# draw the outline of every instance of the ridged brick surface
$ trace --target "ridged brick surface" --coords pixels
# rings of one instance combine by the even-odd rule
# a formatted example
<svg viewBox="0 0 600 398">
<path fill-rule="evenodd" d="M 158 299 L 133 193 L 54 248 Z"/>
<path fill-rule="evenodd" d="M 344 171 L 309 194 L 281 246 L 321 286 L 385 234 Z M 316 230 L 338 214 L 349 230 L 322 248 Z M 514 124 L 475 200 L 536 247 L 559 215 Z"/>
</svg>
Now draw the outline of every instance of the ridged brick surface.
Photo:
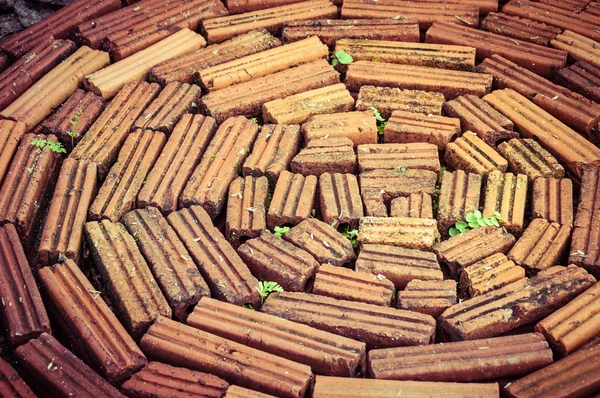
<svg viewBox="0 0 600 398">
<path fill-rule="evenodd" d="M 352 174 L 331 173 L 323 173 L 319 178 L 319 195 L 320 209 L 323 221 L 328 224 L 336 227 L 342 224 L 348 224 L 350 229 L 356 229 L 360 218 L 364 216 L 363 207 L 358 182 L 356 176 Z"/>
<path fill-rule="evenodd" d="M 525 269 L 517 265 L 503 253 L 496 253 L 477 262 L 465 268 L 461 274 L 459 285 L 462 295 L 466 297 L 472 297 L 479 296 L 490 291 L 495 290 L 525 277 Z"/>
<path fill-rule="evenodd" d="M 543 23 L 530 20 L 526 18 L 522 18 L 515 16 L 495 12 L 489 13 L 481 23 L 481 29 L 490 32 L 499 34 L 513 39 L 522 40 L 545 46 L 548 46 L 550 41 L 558 34 L 561 33 L 562 30 L 553 26 Z"/>
<path fill-rule="evenodd" d="M 450 141 L 461 133 L 461 126 L 460 119 L 436 115 L 423 114 L 401 110 L 391 112 L 391 116 L 384 128 L 384 143 L 406 143 L 421 142 L 435 144 L 439 150 L 444 150 Z"/>
<path fill-rule="evenodd" d="M 557 73 L 556 80 L 558 83 L 582 95 L 595 102 L 600 102 L 600 68 L 593 66 L 586 62 L 580 61 L 568 67 L 560 69 Z"/>
<path fill-rule="evenodd" d="M 534 180 L 540 177 L 549 177 L 560 178 L 564 177 L 564 168 L 550 153 L 543 148 L 533 139 L 526 138 L 524 139 L 512 139 L 498 145 L 498 150 L 508 162 L 510 171 L 525 174 L 529 179 Z"/>
<path fill-rule="evenodd" d="M 401 217 L 424 218 L 433 218 L 432 199 L 431 195 L 422 192 L 417 194 L 411 194 L 408 196 L 398 197 L 390 201 L 390 217 Z"/>
<path fill-rule="evenodd" d="M 532 217 L 545 219 L 551 222 L 556 222 L 561 225 L 572 226 L 574 214 L 573 201 L 573 185 L 571 180 L 566 178 L 561 179 L 551 178 L 538 178 L 533 181 L 532 195 L 535 199 L 532 203 Z"/>
<path fill-rule="evenodd" d="M 309 218 L 314 207 L 317 193 L 318 177 L 309 175 L 307 177 L 300 174 L 293 174 L 286 170 L 281 172 L 276 184 L 269 208 L 267 218 L 267 224 L 270 229 L 287 224 L 295 225 Z"/>
<path fill-rule="evenodd" d="M 454 280 L 432 281 L 424 281 L 417 279 L 409 282 L 403 291 L 398 292 L 397 304 L 397 308 L 427 314 L 437 318 L 444 310 L 457 303 L 456 283 Z"/>
<path fill-rule="evenodd" d="M 428 143 L 418 143 L 396 144 L 389 143 L 387 144 L 366 144 L 360 145 L 357 149 L 359 168 L 360 172 L 382 169 L 397 169 L 401 170 L 414 169 L 418 169 L 429 170 L 439 172 L 440 166 L 438 149 L 435 145 Z"/>
<path fill-rule="evenodd" d="M 269 185 L 266 176 L 258 177 L 247 176 L 245 177 L 238 177 L 230 183 L 227 201 L 226 224 L 226 235 L 230 242 L 235 245 L 239 245 L 241 241 L 259 236 L 266 228 L 266 203 L 269 191 Z"/>
<path fill-rule="evenodd" d="M 9 363 L 4 360 L 0 360 L 0 388 L 7 398 L 36 398 L 36 396 L 22 379 L 14 368 Z"/>
<path fill-rule="evenodd" d="M 292 160 L 290 164 L 290 168 L 293 173 L 298 173 L 306 176 L 313 175 L 319 176 L 324 173 L 345 173 L 354 174 L 357 170 L 357 157 L 353 148 L 354 144 L 348 137 L 329 138 L 325 137 L 312 140 L 307 143 L 305 148 L 296 155 Z"/>
<path fill-rule="evenodd" d="M 25 123 L 6 120 L 0 120 L 0 184 L 2 183 L 4 178 L 10 167 L 11 161 L 17 150 L 20 140 L 24 136 L 26 129 Z"/>
<path fill-rule="evenodd" d="M 446 237 L 450 228 L 457 222 L 465 220 L 466 214 L 479 209 L 480 200 L 482 189 L 482 175 L 471 173 L 467 173 L 459 169 L 453 172 L 446 171 L 443 173 L 438 201 L 438 206 L 437 219 L 441 235 Z"/>
<path fill-rule="evenodd" d="M 478 174 L 486 174 L 498 169 L 502 172 L 506 172 L 508 165 L 507 161 L 492 147 L 479 138 L 474 132 L 466 131 L 462 136 L 446 146 L 446 150 L 444 155 L 444 159 L 448 165 L 456 169 L 460 169 Z"/>
<path fill-rule="evenodd" d="M 360 219 L 358 241 L 360 245 L 369 244 L 380 244 L 398 246 L 413 249 L 431 251 L 434 246 L 440 239 L 440 234 L 437 227 L 437 221 L 432 219 L 420 218 L 369 217 L 364 217 Z"/>
<path fill-rule="evenodd" d="M 524 226 L 525 210 L 527 199 L 527 192 L 528 180 L 526 175 L 522 174 L 502 173 L 501 171 L 495 170 L 488 174 L 484 199 L 484 204 L 482 213 L 483 217 L 491 217 L 500 214 L 499 224 L 512 234 L 520 235 Z"/>
<path fill-rule="evenodd" d="M 442 106 L 445 101 L 443 94 L 436 92 L 430 92 L 418 90 L 403 90 L 398 88 L 382 87 L 377 87 L 363 84 L 360 88 L 356 102 L 355 109 L 361 111 L 372 110 L 371 106 L 377 109 L 383 118 L 389 119 L 394 111 L 402 111 L 414 113 L 421 113 L 427 115 L 441 115 L 442 110 Z"/>
</svg>

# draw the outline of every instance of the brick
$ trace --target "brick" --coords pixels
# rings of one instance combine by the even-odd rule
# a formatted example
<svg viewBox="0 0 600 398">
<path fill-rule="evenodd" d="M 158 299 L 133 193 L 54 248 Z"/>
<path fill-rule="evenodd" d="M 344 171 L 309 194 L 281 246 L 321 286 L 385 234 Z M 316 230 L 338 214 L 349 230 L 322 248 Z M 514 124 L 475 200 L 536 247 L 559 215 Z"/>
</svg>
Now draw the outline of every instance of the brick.
<svg viewBox="0 0 600 398">
<path fill-rule="evenodd" d="M 360 218 L 364 216 L 363 207 L 357 178 L 354 174 L 328 173 L 322 173 L 319 178 L 319 198 L 321 215 L 324 222 L 336 228 L 341 225 L 347 224 L 351 230 L 356 229 Z"/>
<path fill-rule="evenodd" d="M 353 110 L 355 101 L 343 83 L 340 83 L 312 90 L 289 96 L 285 98 L 277 99 L 264 103 L 262 107 L 262 115 L 265 122 L 284 124 L 301 124 L 307 121 L 311 116 L 331 113 L 346 112 Z"/>
<path fill-rule="evenodd" d="M 295 225 L 309 218 L 315 205 L 317 186 L 318 181 L 316 176 L 304 176 L 300 174 L 293 174 L 287 171 L 282 171 L 276 184 L 268 212 L 267 219 L 267 224 L 270 229 L 287 224 Z"/>
<path fill-rule="evenodd" d="M 206 373 L 191 370 L 181 367 L 175 367 L 159 362 L 150 362 L 145 368 L 135 374 L 121 386 L 121 391 L 129 396 L 143 398 L 175 396 L 184 392 L 188 394 L 209 398 L 221 398 L 229 386 L 229 383 L 219 377 Z"/>
<path fill-rule="evenodd" d="M 577 61 L 585 61 L 596 67 L 600 67 L 600 61 L 597 60 L 600 55 L 600 51 L 597 50 L 598 40 L 600 40 L 600 36 L 596 35 L 595 40 L 589 38 L 569 30 L 565 30 L 564 32 L 558 35 L 550 42 L 551 46 L 568 52 L 570 57 Z"/>
<path fill-rule="evenodd" d="M 376 144 L 378 139 L 377 128 L 377 123 L 373 113 L 371 110 L 362 112 L 352 112 L 328 114 L 316 115 L 311 116 L 306 123 L 302 124 L 301 130 L 304 137 L 304 141 L 308 143 L 311 140 L 323 138 L 337 138 L 344 137 L 350 139 L 353 143 L 355 147 L 361 144 Z"/>
<path fill-rule="evenodd" d="M 576 92 L 595 102 L 600 102 L 600 68 L 593 66 L 586 62 L 582 61 L 579 61 L 574 64 L 565 68 L 561 68 L 557 73 L 555 80 L 560 84 L 575 92 Z"/>
<path fill-rule="evenodd" d="M 290 164 L 290 168 L 293 173 L 298 173 L 306 176 L 311 175 L 319 176 L 325 172 L 336 173 L 347 173 L 352 174 L 356 173 L 357 167 L 357 157 L 353 148 L 354 144 L 350 139 L 342 136 L 335 138 L 320 138 L 309 141 L 304 149 L 301 150 L 292 160 Z"/>
<path fill-rule="evenodd" d="M 226 236 L 233 245 L 239 245 L 243 240 L 259 236 L 266 228 L 266 203 L 269 191 L 268 182 L 266 176 L 258 177 L 247 176 L 245 177 L 237 177 L 230 183 L 227 201 L 226 224 Z"/>
<path fill-rule="evenodd" d="M 133 128 L 147 129 L 155 131 L 160 131 L 169 135 L 173 132 L 174 127 L 185 113 L 192 113 L 198 105 L 201 92 L 200 87 L 184 83 L 172 82 L 165 86 L 158 96 L 137 119 L 134 124 Z"/>
<path fill-rule="evenodd" d="M 532 216 L 535 218 L 540 218 L 563 225 L 573 227 L 573 192 L 572 181 L 567 178 L 560 179 L 552 178 L 537 178 L 533 183 L 533 190 L 532 197 L 535 198 L 532 202 Z"/>
<path fill-rule="evenodd" d="M 499 228 L 488 226 L 473 229 L 450 238 L 438 244 L 434 247 L 434 251 L 437 255 L 439 260 L 447 266 L 453 276 L 459 276 L 463 269 L 493 254 L 500 252 L 506 254 L 513 245 L 515 241 L 515 237 Z"/>
<path fill-rule="evenodd" d="M 339 20 L 323 19 L 317 20 L 289 21 L 285 23 L 282 33 L 282 37 L 285 42 L 291 42 L 312 36 L 318 36 L 320 40 L 330 48 L 334 47 L 337 40 L 342 39 L 370 39 L 389 40 L 405 42 L 419 42 L 419 27 L 416 20 L 390 19 L 347 19 Z"/>
<path fill-rule="evenodd" d="M 0 183 L 1 185 L 11 165 L 11 161 L 17 150 L 20 142 L 26 131 L 25 123 L 6 120 L 0 120 Z"/>
<path fill-rule="evenodd" d="M 517 265 L 503 253 L 496 253 L 472 264 L 464 269 L 460 275 L 459 286 L 462 295 L 467 298 L 479 296 L 486 293 L 500 288 L 525 277 L 525 269 Z"/>
<path fill-rule="evenodd" d="M 15 228 L 11 223 L 0 227 L 0 271 L 2 275 L 0 286 L 0 299 L 4 303 L 0 308 L 3 325 L 3 331 L 6 336 L 10 346 L 14 348 L 46 332 L 51 333 L 51 325 L 34 277 Z"/>
<path fill-rule="evenodd" d="M 296 0 L 227 0 L 225 3 L 229 11 L 233 14 L 245 13 L 246 12 L 262 10 L 279 6 L 296 3 L 299 2 Z"/>
<path fill-rule="evenodd" d="M 402 89 L 430 91 L 442 93 L 448 101 L 461 95 L 471 94 L 481 96 L 491 92 L 492 76 L 485 74 L 424 67 L 420 66 L 402 65 L 379 62 L 357 61 L 349 65 L 346 77 L 345 83 L 349 90 L 358 91 L 364 85 L 395 87 Z"/>
<path fill-rule="evenodd" d="M 543 336 L 538 333 L 529 333 L 520 335 L 492 338 L 470 341 L 452 342 L 419 347 L 403 347 L 369 351 L 369 373 L 372 378 L 383 379 L 466 382 L 492 380 L 498 378 L 519 376 L 542 368 L 553 362 L 553 354 Z"/>
<path fill-rule="evenodd" d="M 284 23 L 290 21 L 333 18 L 337 16 L 337 9 L 331 2 L 324 0 L 312 0 L 297 3 L 279 6 L 257 11 L 205 20 L 202 23 L 202 30 L 210 44 L 224 41 L 240 34 L 249 32 L 255 29 L 265 29 L 273 34 L 279 33 Z"/>
<path fill-rule="evenodd" d="M 512 139 L 498 145 L 497 149 L 508 162 L 510 171 L 525 174 L 529 179 L 534 180 L 540 177 L 549 177 L 560 178 L 564 177 L 564 168 L 552 155 L 533 139 L 526 138 L 524 139 Z"/>
<path fill-rule="evenodd" d="M 557 34 L 561 33 L 562 30 L 553 26 L 544 23 L 538 22 L 525 18 L 494 12 L 488 14 L 485 19 L 481 22 L 481 29 L 490 32 L 499 34 L 503 36 L 519 40 L 525 41 L 544 46 L 548 46 L 550 42 Z"/>
<path fill-rule="evenodd" d="M 325 263 L 338 266 L 342 266 L 353 263 L 356 258 L 351 242 L 330 225 L 323 222 L 315 218 L 310 218 L 303 221 L 283 234 L 283 239 L 304 250 L 310 254 L 321 264 Z"/>
<path fill-rule="evenodd" d="M 78 263 L 82 252 L 84 225 L 87 219 L 88 210 L 97 191 L 97 169 L 94 163 L 67 158 L 63 163 L 49 208 L 45 225 L 43 229 L 37 253 L 37 260 L 42 265 L 50 265 L 66 258 Z"/>
<path fill-rule="evenodd" d="M 417 194 L 411 194 L 408 196 L 395 198 L 390 201 L 390 217 L 400 217 L 423 218 L 433 218 L 432 201 L 431 195 L 422 192 Z"/>
<path fill-rule="evenodd" d="M 356 104 L 356 110 L 361 111 L 372 110 L 372 107 L 376 109 L 384 119 L 389 119 L 392 115 L 394 111 L 401 111 L 419 113 L 427 115 L 441 115 L 442 109 L 442 105 L 445 101 L 443 94 L 435 92 L 429 92 L 418 90 L 403 90 L 395 88 L 364 85 L 360 87 Z"/>
<path fill-rule="evenodd" d="M 207 283 L 211 291 L 211 296 L 220 300 L 240 305 L 250 303 L 256 308 L 260 307 L 260 298 L 257 290 L 258 280 L 250 273 L 249 269 L 222 234 L 213 224 L 209 216 L 203 208 L 198 205 L 171 213 L 167 218 L 168 222 L 175 231 L 198 267 L 204 279 Z"/>
<path fill-rule="evenodd" d="M 276 398 L 275 396 L 244 388 L 245 387 L 240 387 L 236 385 L 230 385 L 225 394 L 224 398 Z"/>
<path fill-rule="evenodd" d="M 278 282 L 286 291 L 305 291 L 309 288 L 319 264 L 310 253 L 274 235 L 265 230 L 259 237 L 247 240 L 238 248 L 237 252 L 249 269 L 251 273 L 261 280 Z"/>
<path fill-rule="evenodd" d="M 320 374 L 351 377 L 362 376 L 366 366 L 366 351 L 365 344 L 308 326 L 293 322 L 271 315 L 246 309 L 212 299 L 205 298 L 201 301 L 190 316 L 188 322 L 190 326 L 274 355 L 302 364 L 307 365 Z M 247 330 L 250 324 L 255 331 L 249 335 Z"/>
<path fill-rule="evenodd" d="M 493 337 L 541 319 L 558 309 L 590 287 L 596 280 L 582 268 L 571 265 L 567 267 L 557 266 L 546 269 L 533 278 L 524 278 L 498 289 L 455 305 L 444 312 L 438 320 L 444 337 L 453 341 L 462 340 L 469 340 Z"/>
<path fill-rule="evenodd" d="M 343 300 L 347 300 L 391 307 L 395 300 L 395 287 L 393 283 L 381 275 L 377 276 L 367 272 L 359 272 L 342 267 L 333 266 L 326 264 L 322 264 L 316 272 L 311 293 Z"/>
<path fill-rule="evenodd" d="M 107 106 L 103 112 L 86 133 L 70 154 L 72 158 L 83 161 L 95 162 L 98 167 L 98 175 L 100 180 L 104 179 L 112 165 L 117 159 L 118 153 L 129 134 L 134 122 L 157 95 L 160 88 L 159 84 L 142 82 L 126 84 Z"/>
<path fill-rule="evenodd" d="M 113 384 L 118 384 L 143 367 L 147 362 L 146 358 L 134 341 L 109 308 L 76 264 L 71 259 L 63 263 L 40 269 L 39 274 L 42 288 L 45 294 L 46 302 L 53 318 L 68 338 L 75 351 L 87 364 Z"/>
<path fill-rule="evenodd" d="M 161 317 L 151 327 L 148 332 L 141 340 L 141 348 L 154 358 L 175 366 L 184 366 L 189 369 L 209 373 L 242 386 L 268 393 L 276 394 L 280 397 L 302 397 L 312 381 L 313 376 L 310 367 L 273 355 L 192 327 Z"/>
<path fill-rule="evenodd" d="M 98 70 L 109 64 L 109 57 L 107 53 L 83 46 L 76 51 L 46 74 L 33 86 L 26 91 L 1 112 L 0 116 L 12 120 L 20 121 L 26 124 L 28 131 L 36 126 L 73 93 L 83 81 L 85 76 Z"/>
<path fill-rule="evenodd" d="M 202 108 L 208 115 L 214 117 L 220 124 L 229 117 L 241 115 L 257 116 L 261 114 L 263 104 L 277 99 L 339 83 L 339 75 L 326 60 L 320 60 L 258 78 L 251 81 L 234 85 L 205 95 L 201 100 Z M 318 0 L 326 2 L 328 0 Z"/>
<path fill-rule="evenodd" d="M 163 133 L 139 129 L 128 136 L 120 152 L 117 161 L 110 170 L 89 210 L 89 220 L 96 220 L 107 219 L 117 223 L 124 214 L 135 208 L 137 197 L 147 176 L 160 154 L 166 142 L 166 138 Z"/>
<path fill-rule="evenodd" d="M 479 138 L 475 133 L 468 131 L 453 142 L 447 145 L 444 157 L 446 164 L 456 169 L 461 169 L 472 173 L 481 174 L 487 174 L 495 170 L 506 172 L 508 165 L 507 161 L 492 147 Z"/>
<path fill-rule="evenodd" d="M 6 398 L 36 398 L 36 396 L 22 379 L 14 368 L 6 361 L 0 359 L 0 387 L 6 396 Z"/>
<path fill-rule="evenodd" d="M 159 210 L 153 207 L 149 207 L 145 209 L 131 211 L 123 216 L 123 224 L 134 238 L 155 279 L 171 308 L 174 317 L 179 320 L 184 321 L 195 304 L 204 296 L 210 296 L 210 290 L 181 240 L 173 229 L 162 215 Z"/>
<path fill-rule="evenodd" d="M 498 223 L 508 231 L 515 235 L 520 235 L 523 229 L 524 223 L 525 208 L 527 200 L 527 176 L 523 174 L 502 173 L 497 169 L 488 174 L 484 198 L 483 217 L 493 217 L 498 212 L 501 216 Z"/>
<path fill-rule="evenodd" d="M 111 98 L 116 95 L 124 85 L 128 83 L 142 80 L 147 73 L 155 66 L 161 63 L 192 51 L 197 50 L 205 45 L 205 40 L 199 35 L 186 28 L 183 28 L 177 32 L 134 54 L 122 60 L 112 64 L 94 73 L 87 75 L 84 82 L 84 86 L 89 90 L 105 98 Z"/>
<path fill-rule="evenodd" d="M 518 133 L 513 131 L 514 125 L 510 120 L 498 112 L 488 104 L 478 97 L 473 95 L 465 95 L 444 103 L 443 107 L 445 115 L 460 119 L 462 131 L 471 131 L 475 133 L 486 143 L 491 146 L 495 146 L 498 141 L 518 138 Z"/>
<path fill-rule="evenodd" d="M 579 13 L 588 5 L 589 1 L 587 0 L 568 0 L 564 1 L 550 0 L 541 0 L 540 2 L 543 4 L 551 5 L 559 8 L 574 12 L 575 13 Z"/>
<path fill-rule="evenodd" d="M 411 249 L 424 250 L 431 251 L 434 245 L 439 241 L 440 237 L 437 227 L 437 221 L 432 219 L 418 218 L 369 217 L 364 217 L 360 219 L 358 241 L 360 245 L 371 244 L 379 244 L 399 246 Z"/>
<path fill-rule="evenodd" d="M 171 316 L 171 310 L 137 245 L 134 239 L 121 224 L 104 220 L 100 222 L 89 222 L 85 224 L 86 238 L 91 256 L 106 288 L 106 295 L 114 305 L 116 314 L 127 330 L 135 339 L 139 338 L 155 320 L 159 315 Z"/>
<path fill-rule="evenodd" d="M 438 149 L 434 144 L 426 143 L 408 143 L 406 144 L 365 144 L 359 145 L 357 149 L 359 169 L 362 172 L 381 169 L 397 169 L 401 171 L 409 169 L 418 169 L 429 170 L 439 172 L 440 168 Z"/>
<path fill-rule="evenodd" d="M 456 282 L 452 280 L 436 281 L 424 281 L 417 279 L 412 279 L 403 291 L 398 292 L 397 308 L 430 315 L 434 317 L 438 316 L 446 309 L 457 303 Z"/>
<path fill-rule="evenodd" d="M 177 210 L 179 199 L 189 179 L 207 148 L 217 129 L 216 121 L 212 118 L 200 115 L 184 114 L 175 127 L 144 183 L 137 197 L 137 205 L 141 208 L 149 206 L 156 206 L 162 213 L 167 214 Z"/>
<path fill-rule="evenodd" d="M 456 223 L 460 221 L 464 221 L 466 214 L 479 209 L 480 200 L 482 188 L 482 176 L 474 173 L 466 173 L 460 169 L 453 172 L 443 172 L 438 201 L 437 221 L 442 235 L 447 238 L 449 229 Z"/>
<path fill-rule="evenodd" d="M 245 176 L 252 176 L 257 177 L 265 175 L 268 178 L 270 185 L 275 186 L 280 175 L 287 170 L 292 159 L 298 151 L 300 144 L 301 137 L 300 132 L 300 126 L 296 125 L 274 124 L 263 124 L 250 154 L 243 164 L 242 171 Z"/>
<path fill-rule="evenodd" d="M 460 135 L 461 131 L 461 124 L 459 119 L 436 115 L 425 115 L 415 112 L 397 111 L 393 111 L 389 120 L 384 128 L 384 143 L 405 143 L 422 142 L 435 144 L 439 150 L 444 150 L 449 142 L 456 136 Z"/>
</svg>

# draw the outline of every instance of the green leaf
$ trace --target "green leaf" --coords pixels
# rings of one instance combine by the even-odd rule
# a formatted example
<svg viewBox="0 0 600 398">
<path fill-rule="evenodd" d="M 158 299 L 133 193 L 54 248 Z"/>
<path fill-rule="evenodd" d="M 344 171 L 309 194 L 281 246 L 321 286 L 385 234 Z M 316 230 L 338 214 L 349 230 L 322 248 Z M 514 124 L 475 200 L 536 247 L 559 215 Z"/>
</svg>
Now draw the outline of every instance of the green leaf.
<svg viewBox="0 0 600 398">
<path fill-rule="evenodd" d="M 346 65 L 350 64 L 354 61 L 353 60 L 352 56 L 343 50 L 338 50 L 334 52 L 337 59 L 341 64 Z"/>
<path fill-rule="evenodd" d="M 472 222 L 476 222 L 476 218 L 472 211 L 466 214 L 465 219 L 466 221 L 470 223 Z"/>
<path fill-rule="evenodd" d="M 455 227 L 451 227 L 449 230 L 449 236 L 451 237 L 455 236 L 460 233 Z"/>
<path fill-rule="evenodd" d="M 461 228 L 465 228 L 467 227 L 467 223 L 463 221 L 460 221 L 456 223 L 456 227 L 460 230 Z"/>
<path fill-rule="evenodd" d="M 482 214 L 479 210 L 475 210 L 473 213 L 474 216 L 478 219 L 482 218 Z"/>
<path fill-rule="evenodd" d="M 336 59 L 333 59 L 331 63 L 332 66 L 334 67 L 338 65 L 339 63 L 340 62 Z"/>
<path fill-rule="evenodd" d="M 495 218 L 490 219 L 492 220 L 492 224 L 497 227 L 500 227 L 500 225 L 497 219 Z"/>
<path fill-rule="evenodd" d="M 247 309 L 254 310 L 255 310 L 253 304 L 249 303 L 245 304 L 242 306 Z"/>
<path fill-rule="evenodd" d="M 486 224 L 492 226 L 493 224 L 492 217 L 484 217 L 483 219 L 485 223 Z"/>
<path fill-rule="evenodd" d="M 479 226 L 480 225 L 476 222 L 473 222 L 468 224 L 470 226 L 468 227 L 474 228 L 478 228 Z"/>
<path fill-rule="evenodd" d="M 484 226 L 486 225 L 485 221 L 481 218 L 480 217 L 477 221 L 477 222 L 479 225 L 480 226 Z"/>
<path fill-rule="evenodd" d="M 282 238 L 282 235 L 291 229 L 290 228 L 289 226 L 280 227 L 276 226 L 275 228 L 274 226 L 274 235 L 280 238 Z"/>
<path fill-rule="evenodd" d="M 501 213 L 500 213 L 496 211 L 495 214 L 496 219 L 498 220 L 502 220 L 502 218 Z"/>
</svg>

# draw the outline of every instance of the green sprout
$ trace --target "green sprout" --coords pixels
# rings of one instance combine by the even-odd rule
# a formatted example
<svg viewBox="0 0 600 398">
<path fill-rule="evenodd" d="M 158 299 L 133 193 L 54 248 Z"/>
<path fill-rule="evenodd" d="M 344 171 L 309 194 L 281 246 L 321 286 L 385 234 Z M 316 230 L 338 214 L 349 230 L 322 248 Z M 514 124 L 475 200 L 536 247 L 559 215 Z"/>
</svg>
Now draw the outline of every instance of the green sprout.
<svg viewBox="0 0 600 398">
<path fill-rule="evenodd" d="M 444 173 L 447 169 L 445 167 L 441 167 L 439 172 L 437 182 L 436 180 L 435 192 L 435 196 L 434 196 L 432 205 L 433 207 L 434 216 L 437 217 L 438 210 L 439 206 L 439 199 L 441 191 L 441 186 L 443 178 Z"/>
<path fill-rule="evenodd" d="M 263 127 L 259 124 L 258 119 L 257 117 L 253 117 L 251 120 L 256 124 L 257 124 L 258 128 L 260 129 Z"/>
<path fill-rule="evenodd" d="M 464 221 L 457 222 L 454 226 L 450 228 L 449 233 L 450 237 L 452 237 L 469 230 L 485 226 L 491 226 L 500 227 L 499 220 L 502 220 L 501 215 L 498 211 L 492 216 L 487 217 L 483 217 L 482 213 L 478 210 L 473 211 L 466 214 Z"/>
<path fill-rule="evenodd" d="M 358 230 L 354 229 L 355 230 L 350 230 L 348 226 L 347 226 L 345 231 L 342 232 L 342 235 L 351 241 L 352 245 L 353 248 L 357 248 L 358 244 L 357 242 L 358 234 Z"/>
<path fill-rule="evenodd" d="M 377 130 L 379 135 L 383 135 L 384 133 L 384 129 L 388 121 L 384 118 L 382 116 L 378 110 L 378 109 L 373 106 L 369 107 L 373 112 L 377 122 Z"/>
<path fill-rule="evenodd" d="M 247 303 L 243 305 L 243 309 L 244 308 L 252 310 L 255 310 L 254 306 L 252 305 L 254 304 L 248 303 Z"/>
<path fill-rule="evenodd" d="M 261 281 L 258 286 L 257 289 L 261 298 L 261 300 L 264 304 L 264 299 L 266 299 L 271 293 L 276 292 L 284 292 L 284 290 L 278 283 L 270 281 Z"/>
<path fill-rule="evenodd" d="M 332 62 L 331 63 L 332 66 L 337 66 L 338 64 L 347 65 L 352 64 L 353 60 L 352 56 L 345 51 L 343 50 L 338 50 L 331 53 Z"/>
<path fill-rule="evenodd" d="M 79 109 L 76 113 L 73 119 L 68 122 L 74 127 L 77 126 L 79 122 L 79 118 L 81 117 L 83 110 L 84 109 Z M 71 138 L 71 144 L 72 144 L 71 148 L 75 147 L 74 146 L 74 139 L 80 135 L 76 132 L 70 129 L 66 131 L 68 132 L 67 133 Z"/>
<path fill-rule="evenodd" d="M 30 144 L 34 146 L 38 147 L 38 153 L 45 149 L 48 149 L 56 153 L 66 153 L 66 150 L 62 144 L 62 143 L 54 141 L 48 138 L 41 140 L 42 139 L 33 138 Z"/>
<path fill-rule="evenodd" d="M 275 228 L 274 226 L 274 230 L 273 234 L 281 239 L 283 234 L 290 230 L 290 227 L 288 226 L 280 227 L 276 226 Z"/>
</svg>

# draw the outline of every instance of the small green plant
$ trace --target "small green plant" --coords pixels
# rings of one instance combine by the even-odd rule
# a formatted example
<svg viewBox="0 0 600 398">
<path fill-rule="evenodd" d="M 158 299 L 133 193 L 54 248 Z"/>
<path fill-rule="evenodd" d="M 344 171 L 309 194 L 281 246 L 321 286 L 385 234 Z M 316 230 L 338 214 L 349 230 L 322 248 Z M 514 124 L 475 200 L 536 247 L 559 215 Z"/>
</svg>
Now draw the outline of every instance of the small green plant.
<svg viewBox="0 0 600 398">
<path fill-rule="evenodd" d="M 441 166 L 438 176 L 435 189 L 435 194 L 433 198 L 433 202 L 432 204 L 434 217 L 437 218 L 437 216 L 439 205 L 439 199 L 441 191 L 441 186 L 444 173 L 446 170 L 446 168 Z"/>
<path fill-rule="evenodd" d="M 83 109 L 79 109 L 76 113 L 72 120 L 69 121 L 73 129 L 74 127 L 78 125 L 79 121 L 79 119 L 82 115 Z M 67 134 L 71 137 L 71 148 L 74 148 L 74 139 L 79 136 L 79 133 L 78 133 L 74 131 L 70 128 L 71 129 L 67 130 Z"/>
<path fill-rule="evenodd" d="M 352 56 L 345 51 L 343 50 L 338 50 L 331 53 L 331 60 L 332 58 L 331 65 L 335 67 L 339 64 L 346 65 L 352 64 L 353 60 Z"/>
<path fill-rule="evenodd" d="M 290 230 L 290 227 L 288 226 L 280 227 L 276 226 L 275 228 L 274 226 L 274 230 L 273 234 L 281 239 L 283 234 Z"/>
<path fill-rule="evenodd" d="M 258 286 L 257 289 L 261 297 L 261 301 L 264 302 L 264 298 L 265 300 L 271 293 L 276 292 L 284 292 L 284 290 L 278 283 L 270 281 L 261 281 Z"/>
<path fill-rule="evenodd" d="M 66 153 L 66 150 L 63 145 L 59 142 L 53 141 L 47 138 L 42 140 L 41 139 L 33 138 L 30 144 L 38 147 L 38 153 L 41 153 L 42 150 L 47 149 L 51 150 L 52 152 L 59 153 Z"/>
<path fill-rule="evenodd" d="M 455 226 L 450 228 L 449 233 L 451 237 L 469 230 L 488 225 L 489 226 L 493 226 L 500 227 L 499 220 L 501 220 L 501 216 L 499 212 L 495 212 L 494 216 L 487 217 L 483 217 L 481 212 L 478 209 L 473 212 L 467 213 L 465 217 L 465 221 L 460 221 L 455 224 Z"/>
<path fill-rule="evenodd" d="M 388 121 L 384 118 L 382 116 L 378 110 L 378 109 L 373 106 L 369 107 L 373 112 L 377 122 L 377 130 L 379 135 L 383 135 L 384 133 L 384 129 Z"/>
<path fill-rule="evenodd" d="M 342 232 L 342 235 L 351 241 L 352 245 L 353 248 L 357 248 L 358 244 L 357 240 L 358 236 L 358 230 L 354 229 L 355 230 L 350 230 L 348 225 L 345 231 Z"/>
<path fill-rule="evenodd" d="M 255 310 L 254 306 L 252 305 L 254 304 L 248 303 L 247 303 L 243 305 L 244 308 L 252 310 Z"/>
<path fill-rule="evenodd" d="M 253 117 L 251 120 L 255 123 L 256 123 L 259 129 L 261 129 L 262 126 L 259 124 L 258 119 L 257 117 Z"/>
</svg>

